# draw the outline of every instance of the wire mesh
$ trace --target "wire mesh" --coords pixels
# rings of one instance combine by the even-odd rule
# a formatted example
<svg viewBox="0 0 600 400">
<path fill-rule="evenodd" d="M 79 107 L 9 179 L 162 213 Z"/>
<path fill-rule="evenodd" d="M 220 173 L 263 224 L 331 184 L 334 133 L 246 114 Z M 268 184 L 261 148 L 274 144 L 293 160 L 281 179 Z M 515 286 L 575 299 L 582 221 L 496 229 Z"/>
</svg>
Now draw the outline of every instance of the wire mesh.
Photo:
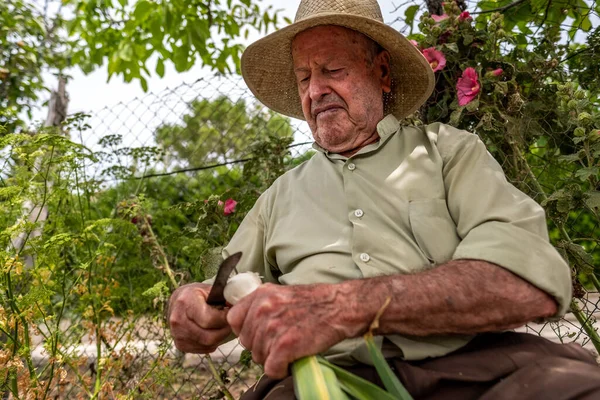
<svg viewBox="0 0 600 400">
<path fill-rule="evenodd" d="M 254 100 L 239 77 L 212 76 L 125 103 L 120 103 L 92 113 L 88 120 L 91 129 L 71 133 L 71 138 L 104 155 L 100 162 L 88 166 L 89 174 L 102 181 L 105 188 L 115 184 L 119 179 L 104 172 L 116 165 L 126 170 L 129 178 L 158 174 L 176 174 L 191 170 L 242 162 L 249 157 L 248 145 L 267 130 L 274 134 L 292 135 L 291 158 L 303 157 L 310 149 L 311 136 L 306 123 L 287 119 L 270 112 Z M 179 353 L 174 347 L 163 318 L 157 316 L 132 315 L 103 321 L 100 328 L 74 315 L 60 326 L 66 343 L 71 343 L 62 350 L 64 375 L 52 389 L 53 398 L 76 398 L 102 381 L 102 398 L 110 398 L 116 393 L 127 393 L 136 398 L 179 399 L 214 399 L 223 397 L 222 390 L 211 374 L 207 360 L 204 356 Z M 210 356 L 217 366 L 221 379 L 234 396 L 238 396 L 256 382 L 262 373 L 260 366 L 254 365 L 236 340 L 222 346 Z M 569 314 L 558 322 L 531 324 L 519 330 L 540 335 L 552 340 L 563 342 L 577 342 L 593 350 L 589 335 L 575 316 Z M 576 299 L 595 328 L 600 309 L 600 299 L 597 292 L 583 291 Z M 41 368 L 49 362 L 43 351 L 44 341 L 42 335 L 37 335 L 34 352 L 37 365 Z M 156 149 L 147 160 L 142 161 L 143 152 L 126 152 L 124 149 Z M 574 214 L 568 225 L 575 230 L 585 213 Z M 536 169 L 536 177 L 543 182 L 544 175 L 550 173 L 543 165 Z M 95 370 L 95 357 L 102 357 L 103 370 Z M 591 228 L 591 234 L 600 237 L 600 225 Z M 270 124 L 277 118 L 284 128 Z M 535 193 L 535 188 L 526 187 L 522 190 Z M 199 136 L 191 147 L 186 142 Z M 526 184 L 524 180 L 514 184 L 518 186 Z M 506 168 L 505 160 L 499 160 Z"/>
</svg>

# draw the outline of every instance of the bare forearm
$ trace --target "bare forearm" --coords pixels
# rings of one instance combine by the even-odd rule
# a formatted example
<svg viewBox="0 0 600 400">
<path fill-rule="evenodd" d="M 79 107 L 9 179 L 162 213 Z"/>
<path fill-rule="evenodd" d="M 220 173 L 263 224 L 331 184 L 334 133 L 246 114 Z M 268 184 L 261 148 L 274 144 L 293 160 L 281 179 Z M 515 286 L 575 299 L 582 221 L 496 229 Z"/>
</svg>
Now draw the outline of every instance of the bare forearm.
<svg viewBox="0 0 600 400">
<path fill-rule="evenodd" d="M 465 334 L 514 328 L 534 319 L 553 315 L 556 311 L 556 303 L 550 296 L 519 277 L 500 267 L 483 261 L 473 260 L 456 260 L 419 274 L 390 276 L 346 282 L 339 286 L 345 298 L 350 298 L 348 312 L 370 321 L 378 310 L 382 307 L 388 296 L 392 300 L 380 320 L 380 327 L 377 334 L 396 333 L 423 336 L 437 334 Z"/>
</svg>

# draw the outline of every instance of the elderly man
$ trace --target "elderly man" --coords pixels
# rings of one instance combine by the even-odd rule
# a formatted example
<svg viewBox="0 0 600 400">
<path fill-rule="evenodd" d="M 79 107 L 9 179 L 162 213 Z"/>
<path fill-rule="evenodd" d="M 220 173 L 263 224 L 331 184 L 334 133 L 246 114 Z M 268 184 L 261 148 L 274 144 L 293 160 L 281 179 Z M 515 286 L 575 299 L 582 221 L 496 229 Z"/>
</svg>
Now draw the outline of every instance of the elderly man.
<svg viewBox="0 0 600 400">
<path fill-rule="evenodd" d="M 234 332 L 269 376 L 247 393 L 248 398 L 294 398 L 287 367 L 297 358 L 318 353 L 362 376 L 379 383 L 361 338 L 388 297 L 392 300 L 380 319 L 377 341 L 395 371 L 415 398 L 457 399 L 544 398 L 549 399 L 600 398 L 600 375 L 592 357 L 579 347 L 558 345 L 534 336 L 504 331 L 538 319 L 561 317 L 567 311 L 571 295 L 569 268 L 549 243 L 543 209 L 507 182 L 501 169 L 475 135 L 440 124 L 418 127 L 401 126 L 398 120 L 416 110 L 429 97 L 435 81 L 430 66 L 414 46 L 393 29 L 383 24 L 376 0 L 302 0 L 295 23 L 249 46 L 242 60 L 243 76 L 256 97 L 275 111 L 306 120 L 314 136 L 316 156 L 279 178 L 258 200 L 223 253 L 244 252 L 239 270 L 257 271 L 268 283 L 233 307 L 220 311 L 205 304 L 210 284 L 191 284 L 178 289 L 171 298 L 169 321 L 176 346 L 184 352 L 209 353 Z"/>
</svg>

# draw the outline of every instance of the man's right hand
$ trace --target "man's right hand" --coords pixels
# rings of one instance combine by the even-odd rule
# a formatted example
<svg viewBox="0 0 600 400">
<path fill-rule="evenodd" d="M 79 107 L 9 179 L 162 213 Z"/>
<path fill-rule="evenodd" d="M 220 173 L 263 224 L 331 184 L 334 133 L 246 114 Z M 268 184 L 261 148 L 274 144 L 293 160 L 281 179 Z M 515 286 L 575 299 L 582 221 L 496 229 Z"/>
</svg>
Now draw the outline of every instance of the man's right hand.
<svg viewBox="0 0 600 400">
<path fill-rule="evenodd" d="M 192 283 L 178 288 L 170 297 L 168 319 L 172 336 L 178 349 L 185 353 L 199 353 L 206 354 L 212 352 L 233 332 L 226 319 L 228 309 L 221 310 L 208 305 L 206 299 L 211 289 L 210 285 L 199 283 Z"/>
</svg>

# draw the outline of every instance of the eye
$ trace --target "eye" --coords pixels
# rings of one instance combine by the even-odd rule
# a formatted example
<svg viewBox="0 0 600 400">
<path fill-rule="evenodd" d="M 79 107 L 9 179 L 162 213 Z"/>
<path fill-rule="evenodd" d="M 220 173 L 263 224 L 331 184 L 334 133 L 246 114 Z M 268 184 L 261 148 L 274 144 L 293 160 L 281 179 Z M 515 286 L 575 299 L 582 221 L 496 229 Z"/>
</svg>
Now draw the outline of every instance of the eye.
<svg viewBox="0 0 600 400">
<path fill-rule="evenodd" d="M 340 72 L 344 69 L 343 68 L 340 68 L 336 69 L 330 69 L 329 72 L 330 73 L 332 74 Z"/>
<path fill-rule="evenodd" d="M 297 75 L 296 78 L 298 83 L 307 83 L 310 79 L 310 75 L 308 74 L 303 74 L 301 75 Z"/>
</svg>

